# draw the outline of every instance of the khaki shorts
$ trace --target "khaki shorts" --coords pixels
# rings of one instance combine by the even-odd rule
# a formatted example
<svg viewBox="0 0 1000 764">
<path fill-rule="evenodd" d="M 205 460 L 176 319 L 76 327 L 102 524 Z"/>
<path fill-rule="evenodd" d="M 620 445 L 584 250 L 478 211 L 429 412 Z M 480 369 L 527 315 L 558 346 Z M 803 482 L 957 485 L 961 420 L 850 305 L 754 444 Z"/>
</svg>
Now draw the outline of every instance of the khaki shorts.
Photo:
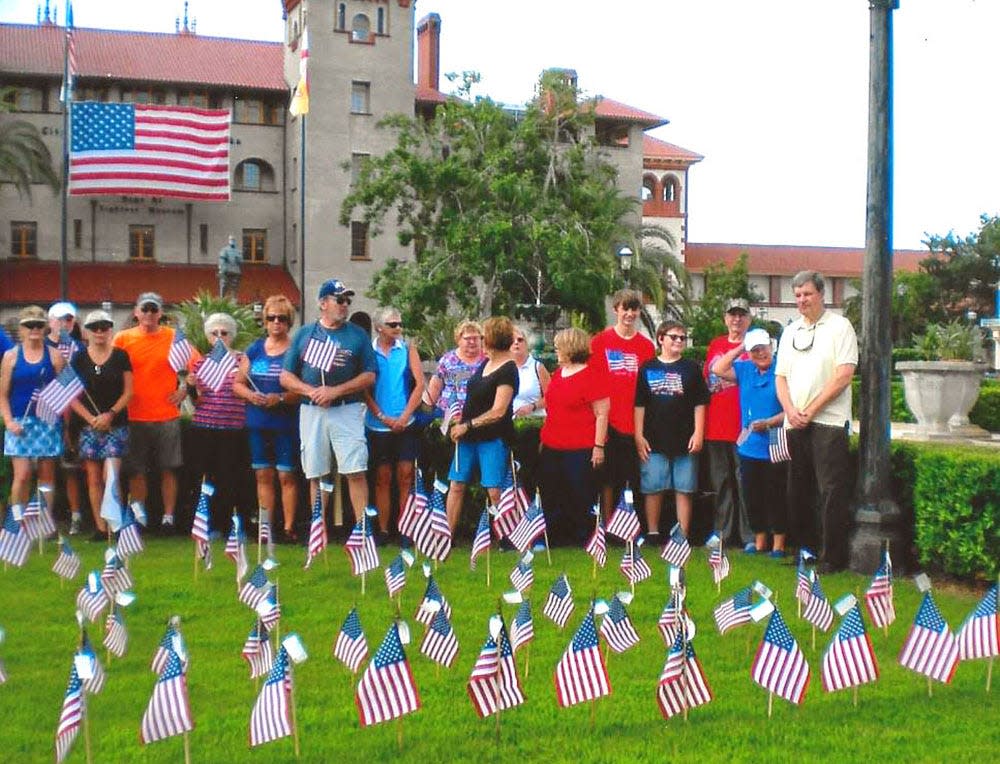
<svg viewBox="0 0 1000 764">
<path fill-rule="evenodd" d="M 307 479 L 314 479 L 328 474 L 333 468 L 332 457 L 336 458 L 337 471 L 343 475 L 365 472 L 368 466 L 368 450 L 364 424 L 366 406 L 359 402 L 325 408 L 312 405 L 300 405 L 300 443 L 302 468 Z"/>
</svg>

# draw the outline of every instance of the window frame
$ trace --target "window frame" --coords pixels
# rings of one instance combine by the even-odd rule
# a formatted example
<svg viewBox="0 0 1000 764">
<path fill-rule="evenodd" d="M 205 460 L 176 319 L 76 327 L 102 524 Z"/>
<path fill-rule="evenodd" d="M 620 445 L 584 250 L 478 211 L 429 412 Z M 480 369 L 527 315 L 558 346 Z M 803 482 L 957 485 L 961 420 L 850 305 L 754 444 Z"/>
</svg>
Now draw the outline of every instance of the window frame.
<svg viewBox="0 0 1000 764">
<path fill-rule="evenodd" d="M 350 260 L 355 261 L 371 261 L 369 229 L 369 223 L 365 221 L 360 221 L 352 220 L 350 225 L 351 235 Z"/>
<path fill-rule="evenodd" d="M 267 228 L 244 228 L 242 231 L 242 251 L 244 263 L 250 263 L 267 264 Z"/>
<path fill-rule="evenodd" d="M 351 87 L 350 113 L 358 115 L 371 115 L 371 83 L 368 81 L 352 80 Z"/>
<path fill-rule="evenodd" d="M 155 226 L 144 224 L 128 224 L 128 240 L 129 262 L 155 262 Z M 150 253 L 146 254 L 145 243 L 148 239 Z"/>
<path fill-rule="evenodd" d="M 11 242 L 11 257 L 19 259 L 38 259 L 38 226 L 37 221 L 12 220 L 10 224 Z"/>
</svg>

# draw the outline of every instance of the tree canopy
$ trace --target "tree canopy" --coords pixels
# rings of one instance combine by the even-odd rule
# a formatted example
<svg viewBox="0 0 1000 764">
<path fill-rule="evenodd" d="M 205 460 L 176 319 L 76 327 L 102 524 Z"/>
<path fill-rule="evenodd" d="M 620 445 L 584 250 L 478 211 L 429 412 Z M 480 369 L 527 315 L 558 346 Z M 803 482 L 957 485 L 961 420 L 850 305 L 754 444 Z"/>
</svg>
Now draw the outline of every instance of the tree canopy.
<svg viewBox="0 0 1000 764">
<path fill-rule="evenodd" d="M 0 182 L 8 182 L 13 184 L 19 196 L 26 197 L 31 200 L 32 183 L 45 183 L 55 194 L 59 189 L 59 177 L 53 165 L 52 157 L 37 128 L 25 120 L 5 119 L 0 124 Z M 15 92 L 13 87 L 0 88 L 0 113 L 12 111 L 11 103 Z"/>
<path fill-rule="evenodd" d="M 397 304 L 415 328 L 454 305 L 472 316 L 515 311 L 517 304 L 543 302 L 586 315 L 596 326 L 603 320 L 604 300 L 619 279 L 614 253 L 616 243 L 629 239 L 626 218 L 636 202 L 616 188 L 617 169 L 605 158 L 594 138 L 592 109 L 553 72 L 541 78 L 536 99 L 520 112 L 513 112 L 487 98 L 469 98 L 477 77 L 466 73 L 457 97 L 440 106 L 431 120 L 394 115 L 379 124 L 397 133 L 397 145 L 385 155 L 367 160 L 341 210 L 341 224 L 360 219 L 368 222 L 373 236 L 383 233 L 387 216 L 394 215 L 400 244 L 414 247 L 414 260 L 390 260 L 375 276 L 368 294 L 382 304 Z"/>
<path fill-rule="evenodd" d="M 723 318 L 726 303 L 732 298 L 745 298 L 751 303 L 763 301 L 764 295 L 760 294 L 749 281 L 747 253 L 743 253 L 730 269 L 723 263 L 715 263 L 707 267 L 704 274 L 705 282 L 705 291 L 700 301 L 687 315 L 686 320 L 695 345 L 707 345 L 713 338 L 727 332 Z"/>
</svg>

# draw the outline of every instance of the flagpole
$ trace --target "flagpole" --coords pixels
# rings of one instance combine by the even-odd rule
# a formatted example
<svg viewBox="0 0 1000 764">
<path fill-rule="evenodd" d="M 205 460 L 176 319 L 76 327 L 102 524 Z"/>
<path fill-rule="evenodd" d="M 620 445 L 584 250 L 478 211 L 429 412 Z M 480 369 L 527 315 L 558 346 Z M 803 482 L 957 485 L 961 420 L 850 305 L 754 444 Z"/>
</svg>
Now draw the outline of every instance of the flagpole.
<svg viewBox="0 0 1000 764">
<path fill-rule="evenodd" d="M 366 530 L 366 514 L 363 507 L 361 514 L 362 518 L 361 522 L 362 524 L 361 532 L 363 545 L 365 544 Z M 363 568 L 361 576 L 361 593 L 364 597 L 366 593 L 366 570 Z"/>
<path fill-rule="evenodd" d="M 62 152 L 61 213 L 60 276 L 60 300 L 68 300 L 68 233 L 67 229 L 68 217 L 69 143 L 69 132 L 70 122 L 69 115 L 72 99 L 72 88 L 69 78 L 69 49 L 72 24 L 72 10 L 71 5 L 67 3 L 66 14 L 66 32 L 64 36 L 63 101 Z"/>
<path fill-rule="evenodd" d="M 299 248 L 300 276 L 300 299 L 303 307 L 305 303 L 306 286 L 305 282 L 306 232 L 305 198 L 306 194 L 306 113 L 300 115 L 300 177 L 299 181 L 300 189 L 300 244 Z"/>
<path fill-rule="evenodd" d="M 596 580 L 597 574 L 597 560 L 596 556 L 593 556 L 592 567 L 592 580 Z M 595 526 L 594 530 L 595 538 L 600 526 L 601 518 L 600 510 L 595 517 Z M 546 547 L 548 546 L 546 542 Z M 537 491 L 536 494 L 537 497 Z M 596 599 L 596 593 L 595 596 Z"/>
</svg>

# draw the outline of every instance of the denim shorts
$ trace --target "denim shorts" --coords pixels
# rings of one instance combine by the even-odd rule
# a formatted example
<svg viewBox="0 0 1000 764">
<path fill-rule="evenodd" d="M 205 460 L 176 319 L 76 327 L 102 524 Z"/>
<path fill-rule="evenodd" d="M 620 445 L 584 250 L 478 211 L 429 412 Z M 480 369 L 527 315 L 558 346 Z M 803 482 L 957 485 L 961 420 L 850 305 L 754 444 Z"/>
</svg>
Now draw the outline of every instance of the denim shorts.
<svg viewBox="0 0 1000 764">
<path fill-rule="evenodd" d="M 509 452 L 502 438 L 476 442 L 459 441 L 457 453 L 452 456 L 449 481 L 468 483 L 475 467 L 479 468 L 481 485 L 485 488 L 497 488 L 501 486 L 508 467 Z"/>
<path fill-rule="evenodd" d="M 297 433 L 293 431 L 256 428 L 249 428 L 248 434 L 251 458 L 251 465 L 254 470 L 270 468 L 275 468 L 280 472 L 292 472 L 296 467 L 299 448 Z"/>
<path fill-rule="evenodd" d="M 694 493 L 697 489 L 698 461 L 697 455 L 687 454 L 672 457 L 668 457 L 661 453 L 651 452 L 647 461 L 640 464 L 641 482 L 641 491 L 645 494 L 659 493 L 668 490 L 672 490 L 687 494 Z"/>
<path fill-rule="evenodd" d="M 312 405 L 300 405 L 300 430 L 302 467 L 307 479 L 314 479 L 326 475 L 333 469 L 332 456 L 336 457 L 338 474 L 347 475 L 366 472 L 368 467 L 368 451 L 364 425 L 366 406 L 360 402 L 337 406 L 323 407 Z"/>
</svg>

